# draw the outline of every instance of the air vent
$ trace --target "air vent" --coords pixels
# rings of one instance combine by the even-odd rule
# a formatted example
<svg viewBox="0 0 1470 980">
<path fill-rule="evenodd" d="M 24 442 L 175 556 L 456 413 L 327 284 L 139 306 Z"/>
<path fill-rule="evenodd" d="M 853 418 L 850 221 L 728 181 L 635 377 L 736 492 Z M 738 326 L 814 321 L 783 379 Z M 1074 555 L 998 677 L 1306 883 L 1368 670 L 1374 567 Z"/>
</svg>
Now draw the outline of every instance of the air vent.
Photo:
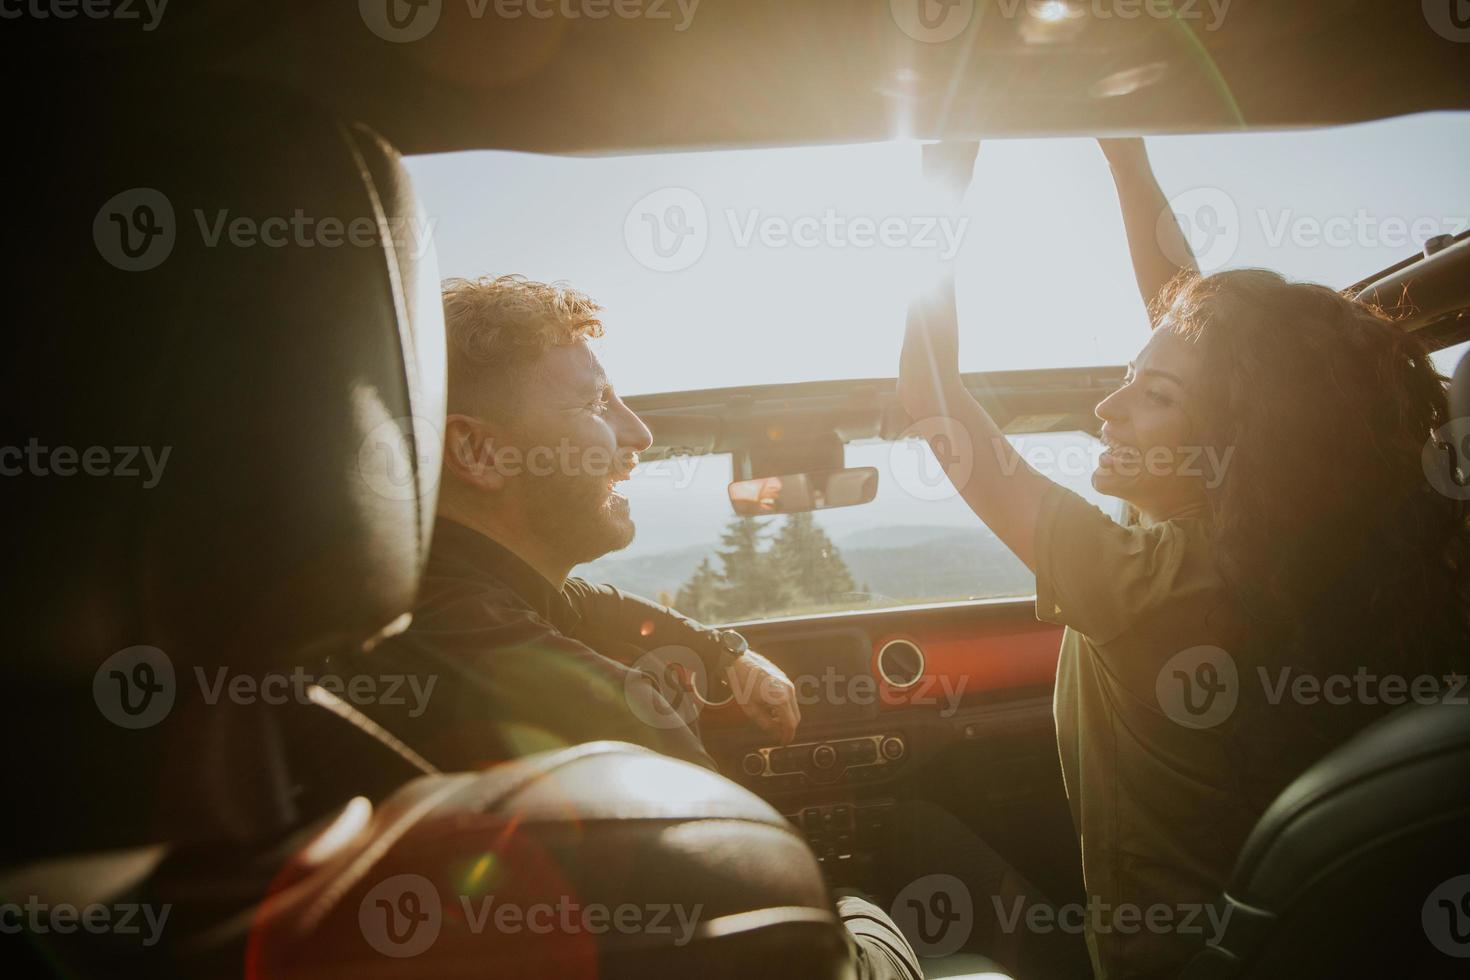
<svg viewBox="0 0 1470 980">
<path fill-rule="evenodd" d="M 917 683 L 924 673 L 925 659 L 921 650 L 911 641 L 899 639 L 890 641 L 880 649 L 877 660 L 878 671 L 883 680 L 892 688 L 901 689 L 910 687 Z"/>
</svg>

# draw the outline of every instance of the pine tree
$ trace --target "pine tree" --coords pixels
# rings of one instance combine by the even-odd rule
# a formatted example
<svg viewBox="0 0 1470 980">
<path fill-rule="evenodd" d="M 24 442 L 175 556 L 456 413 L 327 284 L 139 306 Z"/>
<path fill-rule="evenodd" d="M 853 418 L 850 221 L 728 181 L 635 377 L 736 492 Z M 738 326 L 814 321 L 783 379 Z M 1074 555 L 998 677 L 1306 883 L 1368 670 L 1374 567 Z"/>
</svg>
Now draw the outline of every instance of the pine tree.
<svg viewBox="0 0 1470 980">
<path fill-rule="evenodd" d="M 711 563 L 710 558 L 706 557 L 701 562 L 689 580 L 679 589 L 671 605 L 680 612 L 700 622 L 711 622 L 717 617 L 718 590 L 721 582 L 721 577 Z"/>
<path fill-rule="evenodd" d="M 786 604 L 787 588 L 763 547 L 766 538 L 764 525 L 755 518 L 738 517 L 731 520 L 722 534 L 722 549 L 717 552 L 723 567 L 723 583 L 717 593 L 716 612 L 719 619 L 729 621 L 782 611 Z"/>
<path fill-rule="evenodd" d="M 721 547 L 716 553 L 720 570 L 706 557 L 677 592 L 674 607 L 696 620 L 707 622 L 729 621 L 788 612 L 796 606 L 829 606 L 852 602 L 856 589 L 849 569 L 835 546 L 810 513 L 790 514 L 768 547 L 766 522 L 751 518 L 733 518 L 722 533 Z"/>
<path fill-rule="evenodd" d="M 793 595 L 800 596 L 808 605 L 829 605 L 850 600 L 854 591 L 854 583 L 850 572 L 836 547 L 810 513 L 798 513 L 787 516 L 784 524 L 771 546 L 770 558 L 782 580 Z"/>
</svg>

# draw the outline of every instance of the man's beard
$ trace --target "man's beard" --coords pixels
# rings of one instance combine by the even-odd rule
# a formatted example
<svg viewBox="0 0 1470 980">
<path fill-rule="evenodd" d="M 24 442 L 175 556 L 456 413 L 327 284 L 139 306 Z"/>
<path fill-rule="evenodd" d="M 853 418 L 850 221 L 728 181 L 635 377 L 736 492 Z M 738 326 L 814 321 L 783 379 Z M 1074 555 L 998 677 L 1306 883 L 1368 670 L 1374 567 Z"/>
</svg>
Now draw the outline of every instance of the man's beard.
<svg viewBox="0 0 1470 980">
<path fill-rule="evenodd" d="M 543 476 L 530 476 L 522 489 L 526 495 L 526 511 L 529 529 L 553 553 L 573 565 L 594 560 L 606 554 L 627 547 L 633 540 L 635 528 L 626 498 L 609 492 L 608 476 L 591 474 L 573 475 L 555 473 Z"/>
</svg>

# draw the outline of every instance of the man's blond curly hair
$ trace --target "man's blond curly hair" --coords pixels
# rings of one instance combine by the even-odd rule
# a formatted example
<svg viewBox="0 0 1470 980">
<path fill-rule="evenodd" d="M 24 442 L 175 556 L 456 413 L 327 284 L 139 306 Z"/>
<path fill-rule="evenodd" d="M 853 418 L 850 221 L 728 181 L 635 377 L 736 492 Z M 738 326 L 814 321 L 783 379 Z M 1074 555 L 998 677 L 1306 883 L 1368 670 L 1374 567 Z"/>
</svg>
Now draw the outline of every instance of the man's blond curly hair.
<svg viewBox="0 0 1470 980">
<path fill-rule="evenodd" d="M 527 368 L 551 348 L 602 336 L 603 326 L 598 316 L 603 308 L 585 294 L 561 282 L 541 283 L 516 274 L 472 279 L 452 278 L 444 281 L 442 288 L 447 337 L 449 410 L 470 413 L 509 407 L 505 396 L 526 374 Z"/>
</svg>

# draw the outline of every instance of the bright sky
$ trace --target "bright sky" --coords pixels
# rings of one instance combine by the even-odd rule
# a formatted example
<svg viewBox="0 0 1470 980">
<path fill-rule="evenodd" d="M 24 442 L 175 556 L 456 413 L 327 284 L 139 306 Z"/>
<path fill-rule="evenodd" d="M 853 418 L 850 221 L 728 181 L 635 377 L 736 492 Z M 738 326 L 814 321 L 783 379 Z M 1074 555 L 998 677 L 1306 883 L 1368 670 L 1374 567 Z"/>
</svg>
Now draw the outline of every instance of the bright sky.
<svg viewBox="0 0 1470 980">
<path fill-rule="evenodd" d="M 479 151 L 413 159 L 408 164 L 433 226 L 444 276 L 518 272 L 537 279 L 565 279 L 603 303 L 608 333 L 597 352 L 623 394 L 742 384 L 894 375 L 907 298 L 940 253 L 956 241 L 965 370 L 1126 363 L 1141 345 L 1145 330 L 1107 167 L 1091 140 L 993 140 L 982 146 L 974 184 L 958 217 L 924 199 L 917 143 L 899 143 L 599 158 L 563 158 Z M 1262 265 L 1295 277 L 1343 287 L 1412 253 L 1432 234 L 1461 231 L 1470 223 L 1470 114 L 1432 114 L 1329 130 L 1149 139 L 1148 146 L 1161 185 L 1185 217 L 1206 269 Z M 669 257 L 657 254 L 655 229 Z M 888 243 L 877 240 L 887 219 Z"/>
</svg>

